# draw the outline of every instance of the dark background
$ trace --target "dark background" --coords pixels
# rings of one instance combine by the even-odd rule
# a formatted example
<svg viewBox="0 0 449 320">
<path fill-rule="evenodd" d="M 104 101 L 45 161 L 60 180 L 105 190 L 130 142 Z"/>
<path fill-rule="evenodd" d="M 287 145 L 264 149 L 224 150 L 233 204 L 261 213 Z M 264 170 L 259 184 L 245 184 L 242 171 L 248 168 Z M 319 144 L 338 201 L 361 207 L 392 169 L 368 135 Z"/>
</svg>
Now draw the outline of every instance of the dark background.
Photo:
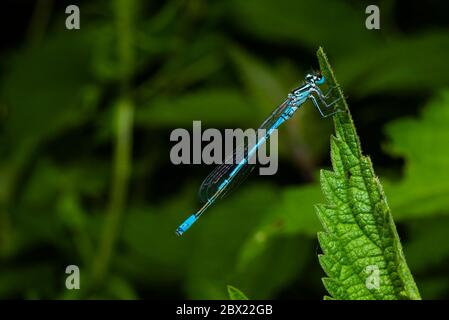
<svg viewBox="0 0 449 320">
<path fill-rule="evenodd" d="M 365 154 L 369 155 L 384 186 L 403 243 L 405 255 L 424 299 L 449 298 L 449 247 L 446 234 L 449 229 L 449 126 L 448 62 L 449 42 L 446 1 L 380 1 L 381 30 L 365 29 L 365 8 L 371 1 L 203 0 L 137 1 L 40 1 L 3 1 L 0 6 L 0 298 L 116 298 L 212 299 L 227 298 L 226 285 L 235 285 L 251 298 L 321 299 L 325 292 L 321 279 L 324 275 L 316 257 L 320 251 L 315 233 L 321 229 L 312 205 L 323 201 L 319 187 L 319 169 L 329 167 L 329 142 L 333 121 L 320 118 L 313 106 L 307 105 L 279 131 L 279 172 L 273 176 L 251 176 L 238 190 L 215 206 L 182 239 L 175 236 L 175 227 L 200 206 L 196 196 L 198 186 L 212 168 L 205 165 L 172 165 L 169 158 L 171 130 L 180 127 L 192 129 L 192 120 L 202 120 L 202 128 L 255 128 L 292 88 L 300 84 L 306 72 L 318 68 L 315 53 L 319 45 L 324 48 L 347 97 Z M 65 266 L 78 264 L 81 274 L 81 290 L 70 291 L 65 288 Z M 65 29 L 66 5 L 77 4 L 81 11 L 81 30 Z"/>
</svg>

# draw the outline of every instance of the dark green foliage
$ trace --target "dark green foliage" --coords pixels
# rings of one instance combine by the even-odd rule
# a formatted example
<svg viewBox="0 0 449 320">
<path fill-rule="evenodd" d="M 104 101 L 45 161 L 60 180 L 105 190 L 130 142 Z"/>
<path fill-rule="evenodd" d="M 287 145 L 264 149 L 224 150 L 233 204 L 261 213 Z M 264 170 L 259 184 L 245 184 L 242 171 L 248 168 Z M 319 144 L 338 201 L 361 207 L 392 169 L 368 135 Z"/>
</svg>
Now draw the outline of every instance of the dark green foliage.
<svg viewBox="0 0 449 320">
<path fill-rule="evenodd" d="M 241 291 L 234 287 L 230 285 L 227 286 L 228 290 L 229 298 L 232 300 L 248 300 L 248 299 L 245 295 L 245 294 L 241 292 Z"/>
</svg>

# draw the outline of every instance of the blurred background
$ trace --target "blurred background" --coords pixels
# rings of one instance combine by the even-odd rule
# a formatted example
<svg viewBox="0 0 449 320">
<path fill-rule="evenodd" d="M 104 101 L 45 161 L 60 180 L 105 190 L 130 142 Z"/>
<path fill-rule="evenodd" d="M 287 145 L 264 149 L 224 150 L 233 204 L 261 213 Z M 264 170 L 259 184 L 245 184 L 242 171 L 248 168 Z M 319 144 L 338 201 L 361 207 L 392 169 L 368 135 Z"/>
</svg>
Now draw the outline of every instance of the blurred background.
<svg viewBox="0 0 449 320">
<path fill-rule="evenodd" d="M 321 119 L 312 105 L 307 105 L 279 131 L 279 172 L 273 176 L 253 175 L 236 191 L 218 203 L 181 239 L 174 232 L 178 224 L 200 207 L 196 191 L 213 166 L 171 164 L 169 154 L 174 143 L 169 139 L 172 130 L 180 127 L 192 130 L 192 120 L 201 120 L 203 128 L 255 128 L 303 78 L 307 72 L 318 67 L 314 52 L 322 45 L 348 100 L 365 154 L 369 155 L 382 182 L 403 244 L 407 261 L 424 299 L 449 298 L 449 124 L 449 40 L 446 1 L 379 1 L 381 30 L 365 29 L 365 8 L 373 1 L 207 0 L 144 1 L 140 0 L 90 1 L 1 1 L 0 18 L 0 297 L 36 299 L 90 298 L 227 299 L 226 284 L 235 286 L 254 299 L 321 299 L 325 293 L 321 280 L 324 274 L 318 263 L 319 246 L 315 234 L 322 229 L 312 206 L 323 201 L 319 185 L 319 169 L 330 167 L 329 140 L 334 128 L 331 119 Z M 66 30 L 66 6 L 70 4 L 78 5 L 81 12 L 81 30 Z M 81 273 L 81 290 L 66 290 L 66 266 L 78 265 Z"/>
</svg>

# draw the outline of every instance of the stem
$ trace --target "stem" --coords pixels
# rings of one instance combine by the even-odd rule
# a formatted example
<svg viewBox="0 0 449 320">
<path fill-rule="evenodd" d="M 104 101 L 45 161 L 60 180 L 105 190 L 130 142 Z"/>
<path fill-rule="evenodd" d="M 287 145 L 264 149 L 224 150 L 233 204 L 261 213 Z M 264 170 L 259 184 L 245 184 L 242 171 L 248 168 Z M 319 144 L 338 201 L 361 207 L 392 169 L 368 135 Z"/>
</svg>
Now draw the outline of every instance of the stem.
<svg viewBox="0 0 449 320">
<path fill-rule="evenodd" d="M 129 179 L 131 170 L 132 146 L 132 136 L 134 105 L 129 93 L 129 85 L 131 80 L 133 67 L 132 30 L 132 24 L 134 1 L 130 0 L 115 0 L 114 5 L 117 26 L 119 67 L 122 75 L 120 85 L 120 96 L 117 102 L 114 123 L 116 135 L 114 157 L 113 179 L 107 213 L 104 224 L 100 240 L 99 253 L 93 267 L 93 272 L 94 282 L 101 281 L 107 272 L 114 249 L 125 205 Z"/>
<path fill-rule="evenodd" d="M 4 207 L 0 208 L 0 260 L 8 256 L 12 249 L 12 228 L 10 218 L 8 213 Z"/>
<path fill-rule="evenodd" d="M 15 236 L 12 218 L 9 212 L 11 205 L 15 200 L 17 189 L 17 183 L 35 150 L 33 142 L 29 141 L 21 144 L 15 151 L 13 156 L 7 161 L 12 164 L 8 169 L 8 172 L 1 173 L 3 180 L 0 184 L 0 258 L 5 258 L 12 254 L 15 249 L 14 246 L 14 238 Z"/>
<path fill-rule="evenodd" d="M 53 5 L 53 0 L 37 0 L 34 11 L 28 28 L 27 37 L 27 43 L 32 46 L 37 44 L 41 42 L 42 38 L 43 38 L 49 22 L 52 9 Z"/>
</svg>

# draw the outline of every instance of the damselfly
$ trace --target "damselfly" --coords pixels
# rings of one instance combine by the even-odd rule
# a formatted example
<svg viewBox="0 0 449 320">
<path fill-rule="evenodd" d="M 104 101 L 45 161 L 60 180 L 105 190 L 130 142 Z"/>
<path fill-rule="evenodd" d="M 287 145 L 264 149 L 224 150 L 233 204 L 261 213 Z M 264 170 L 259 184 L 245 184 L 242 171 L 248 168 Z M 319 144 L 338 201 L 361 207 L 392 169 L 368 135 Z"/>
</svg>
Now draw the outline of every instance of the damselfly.
<svg viewBox="0 0 449 320">
<path fill-rule="evenodd" d="M 318 86 L 325 84 L 325 77 L 318 73 L 306 75 L 304 84 L 289 93 L 287 99 L 279 106 L 272 113 L 262 124 L 258 129 L 265 129 L 265 135 L 259 138 L 257 142 L 254 146 L 248 147 L 244 145 L 236 148 L 233 153 L 228 156 L 227 160 L 236 158 L 236 154 L 243 151 L 244 157 L 237 162 L 227 161 L 215 168 L 206 178 L 203 182 L 199 190 L 199 194 L 201 199 L 204 203 L 203 207 L 189 217 L 177 228 L 176 233 L 181 235 L 194 224 L 203 213 L 218 199 L 222 197 L 234 186 L 238 184 L 250 173 L 254 166 L 249 164 L 249 160 L 267 140 L 273 132 L 284 122 L 290 118 L 303 103 L 310 99 L 320 113 L 322 117 L 327 117 L 335 114 L 338 110 L 325 114 L 319 105 L 329 108 L 336 103 L 339 99 L 337 99 L 330 103 L 326 103 L 326 99 L 334 88 L 332 86 L 325 95 Z"/>
</svg>

